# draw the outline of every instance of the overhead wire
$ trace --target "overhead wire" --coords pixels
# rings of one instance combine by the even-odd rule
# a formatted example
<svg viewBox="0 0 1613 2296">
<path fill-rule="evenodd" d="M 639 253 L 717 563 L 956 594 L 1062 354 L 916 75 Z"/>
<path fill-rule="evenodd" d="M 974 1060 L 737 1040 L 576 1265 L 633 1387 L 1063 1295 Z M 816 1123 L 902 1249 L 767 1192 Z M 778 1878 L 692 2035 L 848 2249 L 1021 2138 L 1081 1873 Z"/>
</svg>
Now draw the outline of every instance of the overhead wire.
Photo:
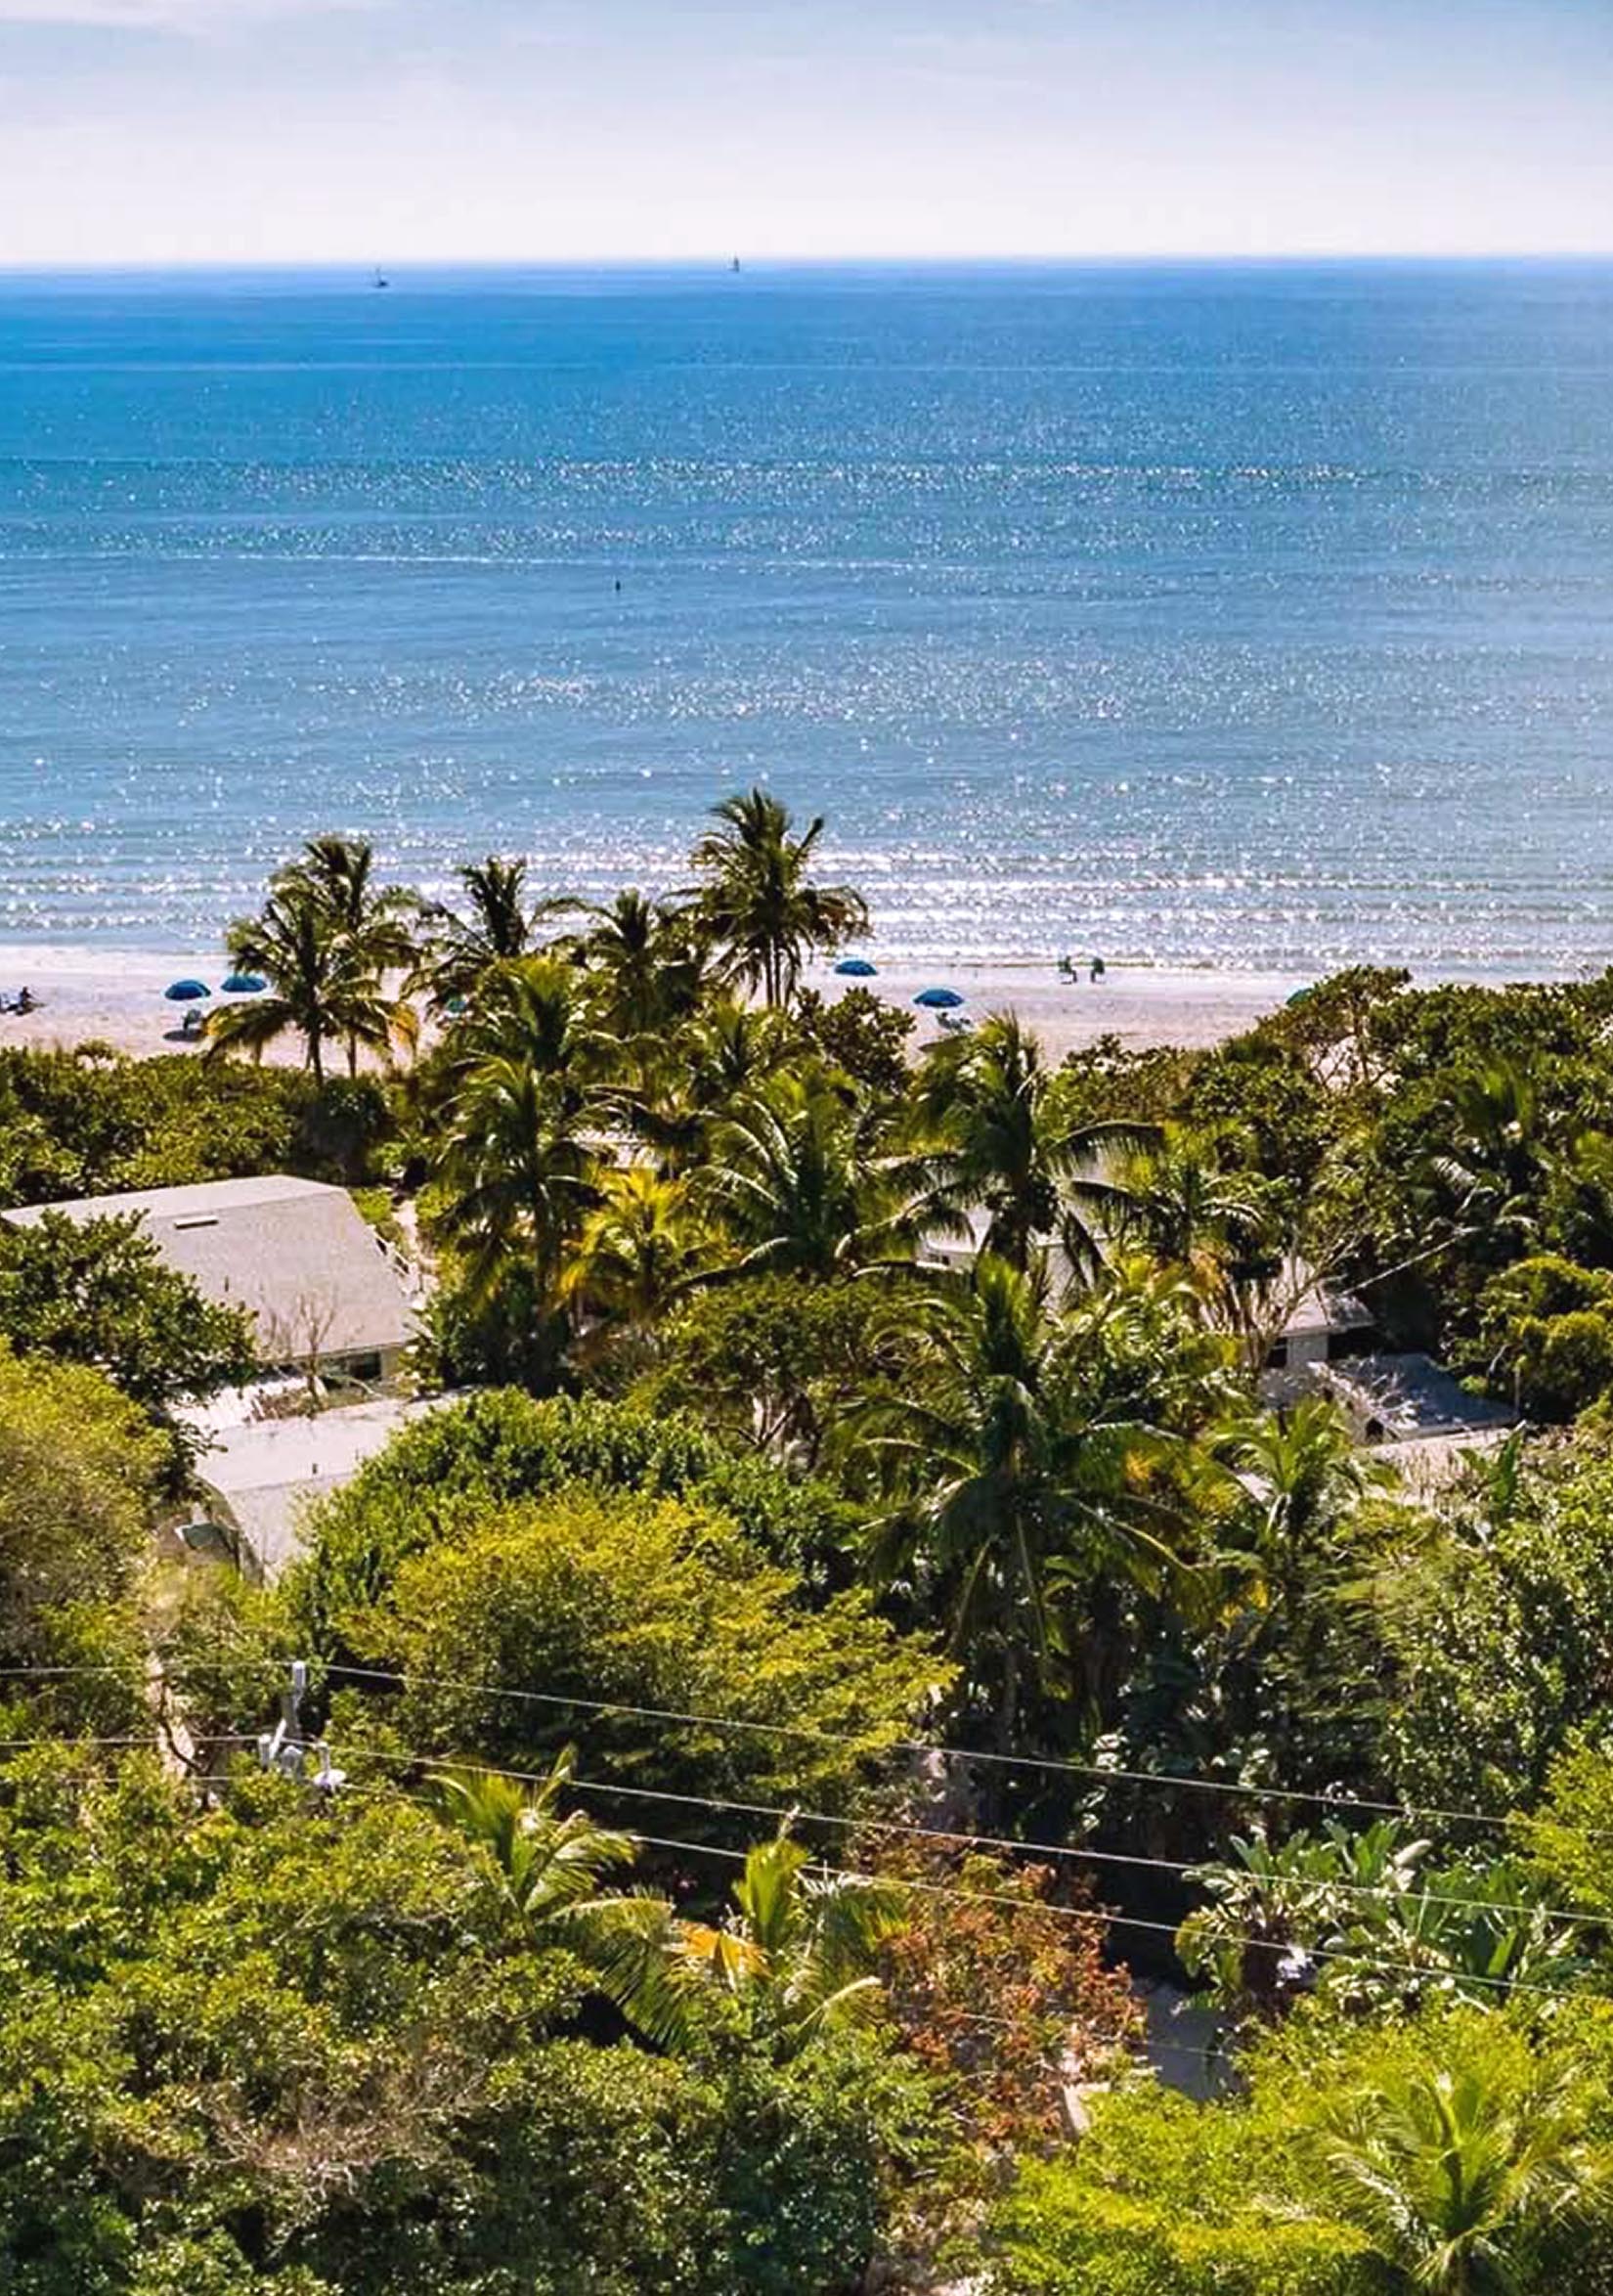
<svg viewBox="0 0 1613 2296">
<path fill-rule="evenodd" d="M 1358 1953 L 1350 1948 L 1303 1948 L 1312 1961 L 1344 1960 L 1353 1967 L 1387 1975 L 1407 1975 L 1424 1982 L 1471 1985 L 1506 1995 L 1519 1994 L 1559 2005 L 1583 2003 L 1588 1995 L 1580 1988 L 1556 1987 Z M 1176 1925 L 1136 1917 L 1112 1916 L 1095 1909 L 1069 1907 L 1006 1892 L 962 1888 L 954 1884 L 933 1883 L 903 1876 L 894 1884 L 901 1890 L 973 1906 L 996 1904 L 1023 1915 L 1033 1914 L 1104 1927 L 1121 1927 L 1174 1937 Z M 632 1838 L 645 1846 L 743 1864 L 752 1853 L 684 1837 L 635 1832 Z M 823 1878 L 878 1879 L 867 1874 L 847 1875 L 846 1870 L 815 1862 L 806 1869 Z M 1279 1941 L 1234 1934 L 1224 1942 L 1284 1950 Z M 1223 2051 L 1186 2051 L 1212 2060 L 1223 2056 Z"/>
<path fill-rule="evenodd" d="M 1053 1858 L 1080 1865 L 1112 1865 L 1165 1874 L 1179 1879 L 1194 1876 L 1210 1860 L 1175 1860 L 1068 1843 L 1060 1844 L 861 1814 L 839 1813 L 643 1787 L 622 1781 L 581 1778 L 572 1773 L 564 1782 L 568 1790 L 706 1809 L 724 1814 L 769 1818 L 780 1823 L 819 1824 L 980 1850 L 998 1851 L 1025 1858 Z M 1326 1886 L 1340 1893 L 1373 1901 L 1402 1902 L 1407 1898 L 1464 1912 L 1537 1917 L 1567 1924 L 1605 1928 L 1605 1917 L 1561 1908 L 1379 1884 L 1329 1880 Z M 369 1758 L 444 1771 L 462 1771 L 535 1785 L 546 1783 L 547 1773 L 492 1764 L 479 1759 L 431 1753 L 364 1749 Z"/>
<path fill-rule="evenodd" d="M 992 1905 L 1023 1916 L 1035 1915 L 1077 1924 L 1085 1931 L 1121 1929 L 1174 1939 L 1178 1924 L 1096 1908 L 1073 1907 L 1008 1891 L 962 1886 L 902 1875 L 894 1885 L 904 1892 L 971 1906 Z M 1374 1955 L 1347 1946 L 1299 1948 L 1313 1964 L 1342 1961 L 1358 1970 L 1531 1998 L 1559 2005 L 1584 2001 L 1585 1991 Z M 633 1830 L 632 1838 L 642 1846 L 743 1866 L 751 1852 L 721 1844 Z M 538 1781 L 545 1775 L 451 1761 L 446 1757 L 413 1755 L 406 1758 L 437 1774 L 467 1769 L 517 1780 Z M 1282 1941 L 1241 1932 L 1225 1933 L 1224 1943 L 1280 1951 L 1290 1950 Z M 877 1879 L 877 1875 L 854 1873 L 815 1860 L 806 1869 L 821 1878 Z M 339 1799 L 384 1801 L 391 1796 L 372 1787 L 351 1784 L 341 1788 Z M 1161 2041 L 1157 2045 L 1212 2062 L 1224 2059 L 1221 2049 L 1197 2050 Z M 567 1788 L 633 1791 L 611 1783 L 573 1778 L 566 1779 Z M 722 1810 L 730 1806 L 713 1797 L 657 1795 Z M 225 1777 L 204 1781 L 209 1790 L 225 1790 L 241 1780 Z M 233 1734 L 231 1744 L 248 1744 L 240 1734 Z M 326 1807 L 338 1807 L 338 1796 L 330 1796 Z"/>
<path fill-rule="evenodd" d="M 1082 1763 L 1069 1758 L 958 1746 L 928 1741 L 887 1740 L 877 1751 L 1079 1776 L 1107 1786 L 1130 1782 L 1155 1788 L 1211 1792 L 1238 1799 L 1299 1803 L 1404 1818 L 1506 1828 L 1510 1819 L 1493 1812 L 1453 1809 L 1168 1773 Z M 338 1660 L 324 1670 L 326 1678 L 374 1682 L 406 1689 L 441 1689 L 604 1715 L 793 1738 L 869 1753 L 866 1741 L 855 1735 L 747 1717 L 721 1716 L 478 1682 L 463 1678 L 354 1666 Z"/>
<path fill-rule="evenodd" d="M 315 1669 L 327 1683 L 342 1680 L 417 1690 L 446 1690 L 567 1711 L 801 1740 L 871 1756 L 896 1754 L 1080 1777 L 1104 1787 L 1129 1783 L 1160 1790 L 1206 1792 L 1244 1802 L 1274 1802 L 1439 1824 L 1467 1824 L 1504 1832 L 1512 1819 L 1497 1812 L 1262 1785 L 1249 1780 L 1211 1779 L 1190 1774 L 1094 1764 L 1024 1751 L 964 1747 L 934 1741 L 887 1739 L 874 1747 L 856 1734 L 740 1716 L 727 1716 L 498 1684 L 461 1677 L 315 1661 Z M 192 1673 L 284 1673 L 293 1660 L 265 1658 L 225 1661 L 187 1661 Z M 109 1664 L 0 1668 L 0 1679 L 123 1672 Z"/>
<path fill-rule="evenodd" d="M 1024 1914 L 1038 1913 L 1105 1932 L 1121 1929 L 1175 1939 L 1180 1924 L 1100 1908 L 1071 1907 L 1009 1892 L 961 1887 L 902 1875 L 898 1885 L 904 1889 L 971 1905 L 991 1904 Z M 1443 1979 L 1504 1993 L 1521 1993 L 1559 2002 L 1582 1997 L 1576 1991 L 1366 1953 L 1349 1945 L 1330 1947 L 1319 1944 L 1299 1949 L 1312 1961 L 1339 1961 L 1382 1974 L 1408 1975 L 1423 1981 Z M 829 1814 L 808 1813 L 573 1777 L 565 1781 L 568 1790 L 601 1792 L 710 1809 L 726 1814 L 745 1813 L 804 1821 Z M 391 1756 L 439 1775 L 467 1771 L 528 1783 L 543 1783 L 544 1774 L 454 1760 L 444 1756 L 414 1754 Z M 749 1853 L 718 1844 L 634 1831 L 633 1838 L 645 1846 L 743 1863 Z M 1478 1913 L 1518 1911 L 1600 1927 L 1596 1918 L 1531 1907 L 1510 1909 L 1487 1901 L 1448 1899 L 1443 1902 Z M 981 1846 L 981 1837 L 903 1825 L 901 1831 L 924 1839 Z M 123 1737 L 97 1740 L 14 1742 L 24 1745 L 49 1744 L 155 1746 L 155 1739 Z M 1256 1949 L 1288 1950 L 1283 1941 L 1242 1932 L 1227 1932 L 1222 1941 Z M 211 1743 L 250 1744 L 240 1733 Z M 816 1870 L 826 1876 L 846 1871 L 818 1863 Z M 862 1824 L 836 1816 L 828 1822 Z"/>
</svg>

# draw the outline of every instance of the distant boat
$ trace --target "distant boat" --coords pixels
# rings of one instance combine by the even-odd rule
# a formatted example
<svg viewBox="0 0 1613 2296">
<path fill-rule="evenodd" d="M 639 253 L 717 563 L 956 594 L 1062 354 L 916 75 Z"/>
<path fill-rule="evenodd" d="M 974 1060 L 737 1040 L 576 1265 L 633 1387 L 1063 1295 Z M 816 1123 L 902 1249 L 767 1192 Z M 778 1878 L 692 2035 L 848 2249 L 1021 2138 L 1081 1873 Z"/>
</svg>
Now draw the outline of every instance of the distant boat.
<svg viewBox="0 0 1613 2296">
<path fill-rule="evenodd" d="M 390 283 L 383 271 L 377 268 L 373 276 L 373 287 L 375 290 L 383 290 L 389 287 Z"/>
<path fill-rule="evenodd" d="M 732 257 L 730 269 L 733 274 L 739 274 L 742 269 L 741 261 L 738 255 L 736 254 Z"/>
</svg>

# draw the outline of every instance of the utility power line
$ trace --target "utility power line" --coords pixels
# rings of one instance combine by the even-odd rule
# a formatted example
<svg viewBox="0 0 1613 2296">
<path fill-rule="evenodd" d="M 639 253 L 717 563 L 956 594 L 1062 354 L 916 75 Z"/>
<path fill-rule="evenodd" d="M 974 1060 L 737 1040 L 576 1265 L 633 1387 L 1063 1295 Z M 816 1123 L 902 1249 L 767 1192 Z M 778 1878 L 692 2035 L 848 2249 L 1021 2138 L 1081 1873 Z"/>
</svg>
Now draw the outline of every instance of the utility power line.
<svg viewBox="0 0 1613 2296">
<path fill-rule="evenodd" d="M 1162 1791 L 1199 1791 L 1246 1802 L 1272 1802 L 1395 1818 L 1414 1823 L 1465 1824 L 1504 1832 L 1511 1818 L 1494 1812 L 1393 1801 L 1178 1774 L 1083 1763 L 1071 1758 L 956 1746 L 937 1742 L 894 1739 L 874 1749 L 855 1734 L 736 1716 L 726 1716 L 527 1689 L 461 1678 L 335 1663 L 325 1669 L 324 1679 L 370 1683 L 401 1689 L 448 1690 L 566 1711 L 800 1740 L 872 1756 L 897 1753 L 941 1760 L 1076 1776 L 1106 1787 L 1133 1784 Z M 193 1673 L 263 1672 L 283 1675 L 294 1660 L 267 1659 L 188 1662 Z M 0 1668 L 0 1679 L 125 1672 L 109 1664 Z"/>
<path fill-rule="evenodd" d="M 1278 1940 L 1237 1931 L 1226 1934 L 1222 1942 L 1270 1951 L 1296 1951 L 1312 1963 L 1343 1962 L 1373 1974 L 1414 1978 L 1423 1983 L 1470 1986 L 1503 1995 L 1516 1994 L 1559 2004 L 1584 2002 L 1585 1989 L 1560 1987 L 1405 1961 L 1344 1947 L 1286 1947 Z M 902 1876 L 893 1884 L 901 1891 L 971 1906 L 993 1905 L 1023 1915 L 1037 1915 L 1101 1930 L 1123 1929 L 1174 1939 L 1178 1925 L 1142 1917 L 1111 1914 L 1102 1910 L 1066 1906 L 1004 1891 L 973 1889 Z M 632 1838 L 643 1846 L 743 1865 L 750 1853 L 714 1843 L 634 1832 Z M 544 1774 L 455 1762 L 445 1756 L 396 1756 L 427 1768 L 435 1775 L 464 1770 L 528 1782 L 544 1782 Z M 327 1808 L 354 1798 L 377 1802 L 391 1799 L 390 1791 L 344 1785 L 339 1799 L 331 1796 Z M 808 1870 L 823 1878 L 878 1879 L 877 1875 L 853 1874 L 814 1861 Z M 578 1790 L 637 1791 L 605 1782 L 570 1778 L 567 1787 Z M 711 1797 L 656 1795 L 723 1810 L 732 1806 Z M 1160 2044 L 1210 2059 L 1222 2056 L 1219 2051 L 1193 2052 L 1180 2045 Z M 240 1780 L 210 1782 L 226 1788 Z M 1479 1902 L 1474 1910 L 1495 1911 Z"/>
<path fill-rule="evenodd" d="M 901 1820 L 823 1811 L 690 1793 L 573 1775 L 565 1781 L 568 1790 L 700 1808 L 726 1814 L 768 1818 L 779 1822 L 822 1824 L 1030 1858 L 1047 1857 L 1082 1864 L 1106 1864 L 1186 1877 L 1214 1860 L 1178 1861 L 1131 1853 L 992 1835 Z M 1507 1914 L 1594 1928 L 1608 1925 L 1602 1916 L 1536 1904 L 1468 1897 L 1453 1893 L 1339 1880 L 1314 1885 L 1373 1902 L 1417 1901 L 1475 1914 Z M 370 1758 L 411 1766 L 493 1776 L 527 1784 L 545 1784 L 546 1773 L 491 1764 L 472 1757 L 368 1749 Z M 1304 1877 L 1284 1877 L 1302 1884 Z"/>
<path fill-rule="evenodd" d="M 878 1751 L 1079 1776 L 1107 1786 L 1129 1782 L 1156 1788 L 1209 1792 L 1237 1799 L 1278 1801 L 1417 1820 L 1473 1824 L 1504 1830 L 1511 1820 L 1492 1812 L 1444 1808 L 1077 1762 L 1069 1758 L 961 1747 L 936 1742 L 889 1740 Z M 467 1679 L 353 1666 L 337 1661 L 327 1670 L 327 1678 L 375 1682 L 405 1689 L 445 1689 L 556 1708 L 796 1739 L 867 1752 L 865 1742 L 853 1734 L 733 1716 L 728 1717 L 492 1684 Z"/>
</svg>

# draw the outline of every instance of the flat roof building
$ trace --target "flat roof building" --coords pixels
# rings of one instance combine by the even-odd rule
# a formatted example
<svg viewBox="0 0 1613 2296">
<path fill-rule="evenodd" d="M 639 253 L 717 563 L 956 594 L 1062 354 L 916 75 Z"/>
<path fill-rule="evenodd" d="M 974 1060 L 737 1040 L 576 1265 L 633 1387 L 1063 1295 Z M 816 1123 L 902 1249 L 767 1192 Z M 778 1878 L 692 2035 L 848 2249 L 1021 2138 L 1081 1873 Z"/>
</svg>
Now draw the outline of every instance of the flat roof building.
<svg viewBox="0 0 1613 2296">
<path fill-rule="evenodd" d="M 1317 1275 L 1302 1262 L 1290 1261 L 1286 1274 L 1292 1304 L 1272 1342 L 1266 1364 L 1271 1371 L 1299 1370 L 1369 1350 L 1376 1334 L 1373 1314 L 1358 1297 Z"/>
<path fill-rule="evenodd" d="M 251 1575 L 273 1580 L 298 1551 L 304 1520 L 311 1506 L 351 1479 L 398 1432 L 463 1397 L 447 1396 L 412 1401 L 399 1397 L 381 1398 L 314 1415 L 258 1421 L 217 1435 L 198 1460 L 197 1473 L 236 1538 L 238 1561 Z"/>
</svg>

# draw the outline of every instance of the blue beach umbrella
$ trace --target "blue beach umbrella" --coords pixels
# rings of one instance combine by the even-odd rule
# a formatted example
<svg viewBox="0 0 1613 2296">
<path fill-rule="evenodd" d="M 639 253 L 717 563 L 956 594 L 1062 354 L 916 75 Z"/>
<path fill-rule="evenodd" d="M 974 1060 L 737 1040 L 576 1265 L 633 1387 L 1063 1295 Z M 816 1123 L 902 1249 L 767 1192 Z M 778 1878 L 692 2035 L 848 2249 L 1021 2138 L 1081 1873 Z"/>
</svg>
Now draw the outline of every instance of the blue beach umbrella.
<svg viewBox="0 0 1613 2296">
<path fill-rule="evenodd" d="M 947 987 L 930 987 L 918 993 L 913 1000 L 916 1005 L 937 1010 L 949 1010 L 962 1006 L 966 1000 L 963 994 Z"/>
<path fill-rule="evenodd" d="M 249 995 L 263 993 L 268 985 L 262 976 L 248 972 L 232 972 L 223 980 L 222 989 L 226 993 Z"/>
<path fill-rule="evenodd" d="M 174 982 L 162 993 L 169 1001 L 190 1002 L 205 998 L 212 993 L 206 984 L 195 978 L 185 978 Z"/>
<path fill-rule="evenodd" d="M 833 968 L 838 975 L 864 978 L 877 977 L 877 966 L 865 957 L 851 956 L 842 960 Z"/>
</svg>

